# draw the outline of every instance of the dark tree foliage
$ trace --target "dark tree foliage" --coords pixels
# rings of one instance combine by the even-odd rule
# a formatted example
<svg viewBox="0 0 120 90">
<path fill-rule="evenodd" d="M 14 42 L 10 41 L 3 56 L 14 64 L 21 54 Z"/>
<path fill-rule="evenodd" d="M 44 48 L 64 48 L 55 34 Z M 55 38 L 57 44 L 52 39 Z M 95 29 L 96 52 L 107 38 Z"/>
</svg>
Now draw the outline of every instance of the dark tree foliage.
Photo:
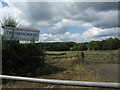
<svg viewBox="0 0 120 90">
<path fill-rule="evenodd" d="M 74 46 L 73 48 L 72 46 L 70 50 L 73 51 L 78 51 L 78 46 Z"/>
<path fill-rule="evenodd" d="M 44 53 L 42 49 L 38 48 L 38 46 L 37 45 L 32 43 L 28 44 L 20 44 L 19 42 L 15 41 L 11 41 L 3 40 L 2 47 L 3 45 L 2 52 L 2 68 L 3 66 L 2 74 L 7 75 L 13 75 L 28 76 L 35 76 L 37 72 L 36 73 L 37 68 L 43 68 L 44 66 Z"/>
<path fill-rule="evenodd" d="M 77 46 L 77 43 L 75 42 L 69 41 L 71 42 L 66 42 L 64 43 L 68 45 L 68 47 L 72 47 Z"/>
<path fill-rule="evenodd" d="M 0 22 L 2 26 L 2 28 L 9 27 L 17 27 L 19 25 L 19 21 L 18 23 L 15 18 L 11 16 L 7 17 L 3 17 L 1 21 Z"/>
<path fill-rule="evenodd" d="M 70 46 L 65 42 L 56 42 L 50 43 L 52 42 L 48 43 L 38 43 L 39 47 L 40 47 L 47 51 L 69 51 L 70 50 Z"/>
<path fill-rule="evenodd" d="M 120 48 L 120 40 L 117 38 L 110 38 L 105 40 L 99 41 L 92 41 L 83 43 L 69 42 L 56 42 L 42 43 L 38 43 L 39 47 L 40 47 L 47 51 L 77 51 L 92 50 L 115 50 Z"/>
<path fill-rule="evenodd" d="M 84 51 L 88 49 L 87 46 L 88 45 L 84 43 L 80 43 L 78 46 L 78 50 L 80 51 Z"/>
<path fill-rule="evenodd" d="M 117 38 L 111 38 L 101 41 L 92 41 L 88 43 L 88 48 L 91 50 L 115 50 L 120 48 L 120 40 Z"/>
<path fill-rule="evenodd" d="M 90 50 L 99 50 L 100 46 L 99 48 L 99 41 L 92 41 L 90 42 L 89 42 L 87 46 L 89 49 Z"/>
<path fill-rule="evenodd" d="M 120 40 L 117 38 L 112 39 L 114 38 L 112 38 L 111 38 L 101 41 L 99 46 L 100 46 L 99 50 L 113 50 L 120 49 Z"/>
</svg>

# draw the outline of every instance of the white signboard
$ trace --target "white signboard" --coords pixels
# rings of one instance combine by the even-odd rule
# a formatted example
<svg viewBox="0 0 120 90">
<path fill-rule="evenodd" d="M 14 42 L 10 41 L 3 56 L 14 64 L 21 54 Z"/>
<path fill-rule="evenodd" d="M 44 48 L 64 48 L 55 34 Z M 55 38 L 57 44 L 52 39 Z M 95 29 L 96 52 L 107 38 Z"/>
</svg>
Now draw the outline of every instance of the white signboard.
<svg viewBox="0 0 120 90">
<path fill-rule="evenodd" d="M 8 27 L 4 28 L 4 35 L 5 39 L 10 40 L 15 40 L 28 41 L 35 40 L 33 41 L 38 41 L 39 39 L 39 32 L 41 31 L 37 30 L 26 29 L 20 28 L 19 28 Z"/>
</svg>

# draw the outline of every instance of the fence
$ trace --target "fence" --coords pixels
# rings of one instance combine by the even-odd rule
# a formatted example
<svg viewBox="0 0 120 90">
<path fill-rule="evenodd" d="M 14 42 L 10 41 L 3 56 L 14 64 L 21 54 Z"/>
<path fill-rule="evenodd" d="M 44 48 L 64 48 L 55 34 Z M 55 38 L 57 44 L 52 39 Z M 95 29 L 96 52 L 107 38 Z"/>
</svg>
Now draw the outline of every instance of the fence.
<svg viewBox="0 0 120 90">
<path fill-rule="evenodd" d="M 59 61 L 63 61 L 67 58 L 75 58 L 75 57 L 80 59 L 81 61 L 84 60 L 84 58 L 83 60 L 84 56 L 83 52 L 79 52 L 75 55 L 70 56 L 66 54 L 68 53 L 65 52 L 61 52 L 63 53 L 46 53 L 46 57 L 47 63 L 48 61 L 50 65 L 51 64 L 58 63 Z"/>
<path fill-rule="evenodd" d="M 74 81 L 64 80 L 60 80 L 46 79 L 40 79 L 34 78 L 22 77 L 14 76 L 0 75 L 0 78 L 3 79 L 9 79 L 23 81 L 31 82 L 42 83 L 51 84 L 66 85 L 74 86 L 87 87 L 91 87 L 106 88 L 120 88 L 120 83 L 116 83 L 102 82 L 93 82 L 79 81 Z"/>
<path fill-rule="evenodd" d="M 49 53 L 45 54 L 49 57 L 45 59 L 47 60 L 56 59 L 60 59 L 62 60 L 58 60 L 54 62 L 51 63 L 57 63 L 59 61 L 66 60 L 63 58 L 70 58 L 77 57 L 78 59 L 79 60 L 83 62 L 90 63 L 119 63 L 119 60 L 117 59 L 119 59 L 117 54 L 115 53 L 92 53 L 78 52 L 76 55 L 68 56 L 66 52 L 62 52 L 64 53 L 55 54 L 57 53 Z"/>
<path fill-rule="evenodd" d="M 53 53 L 46 53 L 46 56 L 50 56 L 50 58 L 47 58 L 47 60 L 51 59 L 64 58 L 70 58 L 75 57 L 84 58 L 84 53 L 82 52 L 78 52 L 78 54 L 77 55 L 67 56 L 66 52 L 64 52 L 62 53 L 57 54 Z M 53 57 L 51 57 L 51 56 L 52 56 Z M 55 56 L 55 57 L 54 58 L 54 56 Z"/>
<path fill-rule="evenodd" d="M 66 52 L 62 52 L 64 53 L 57 53 L 59 54 L 53 53 L 46 53 L 46 56 L 53 56 L 49 58 L 45 58 L 48 59 L 48 60 L 51 59 L 63 58 L 66 58 Z M 53 57 L 54 56 L 56 57 Z M 58 56 L 59 56 L 59 57 L 58 58 Z M 60 57 L 61 56 L 63 57 Z"/>
</svg>

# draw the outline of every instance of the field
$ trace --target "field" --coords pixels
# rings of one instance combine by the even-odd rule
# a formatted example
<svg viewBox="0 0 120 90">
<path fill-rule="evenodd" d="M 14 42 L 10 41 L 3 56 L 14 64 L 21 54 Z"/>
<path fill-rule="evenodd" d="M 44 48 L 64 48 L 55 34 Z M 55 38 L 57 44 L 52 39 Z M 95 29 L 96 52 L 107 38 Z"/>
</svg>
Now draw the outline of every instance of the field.
<svg viewBox="0 0 120 90">
<path fill-rule="evenodd" d="M 119 63 L 118 50 L 115 50 L 111 51 L 83 51 L 85 54 L 84 59 L 82 60 L 78 57 L 71 57 L 69 56 L 73 56 L 78 55 L 78 51 L 65 51 L 66 53 L 66 57 L 68 57 L 69 58 L 65 58 L 49 59 L 50 58 L 55 56 L 47 56 L 46 64 L 47 63 L 48 63 L 52 65 L 57 67 L 62 68 L 65 70 L 54 73 L 48 75 L 38 76 L 35 78 L 40 78 L 55 79 L 66 80 L 83 81 L 103 82 L 118 82 L 118 67 Z M 18 81 L 14 83 L 10 83 L 3 85 L 3 88 L 87 88 L 85 87 L 67 86 L 61 85 L 56 85 L 44 84 L 28 82 L 26 82 Z M 45 53 L 61 53 L 63 53 L 60 51 L 49 51 Z M 99 53 L 101 54 L 96 54 Z M 108 54 L 109 53 L 111 54 Z"/>
</svg>

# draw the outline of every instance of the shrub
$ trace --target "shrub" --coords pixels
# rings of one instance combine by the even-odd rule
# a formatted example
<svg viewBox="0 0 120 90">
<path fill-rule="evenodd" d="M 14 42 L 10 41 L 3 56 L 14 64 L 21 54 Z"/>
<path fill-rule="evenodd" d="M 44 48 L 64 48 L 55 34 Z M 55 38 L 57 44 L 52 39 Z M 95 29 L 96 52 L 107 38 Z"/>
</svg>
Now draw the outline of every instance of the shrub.
<svg viewBox="0 0 120 90">
<path fill-rule="evenodd" d="M 13 41 L 3 40 L 2 57 L 2 63 L 3 69 L 2 67 L 3 71 L 2 74 L 7 75 L 13 75 L 28 76 L 35 76 L 36 74 L 36 72 L 37 68 L 41 68 L 44 67 L 44 51 L 37 46 L 37 45 L 33 43 L 27 44 L 20 44 L 19 42 L 15 41 Z"/>
</svg>

